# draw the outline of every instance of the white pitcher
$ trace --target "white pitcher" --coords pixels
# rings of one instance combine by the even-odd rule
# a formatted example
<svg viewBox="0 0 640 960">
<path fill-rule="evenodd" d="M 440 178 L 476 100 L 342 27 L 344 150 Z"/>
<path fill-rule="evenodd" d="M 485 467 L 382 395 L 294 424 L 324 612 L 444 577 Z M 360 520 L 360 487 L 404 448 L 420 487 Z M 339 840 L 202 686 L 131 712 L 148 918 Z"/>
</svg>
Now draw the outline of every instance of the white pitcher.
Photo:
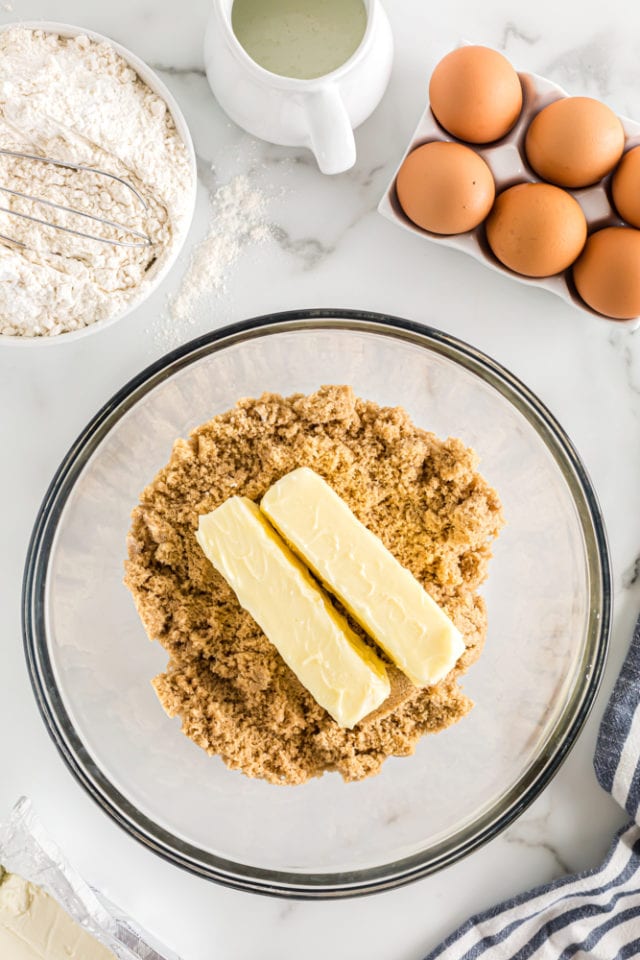
<svg viewBox="0 0 640 960">
<path fill-rule="evenodd" d="M 363 39 L 354 53 L 346 62 L 330 73 L 315 79 L 297 79 L 278 75 L 263 68 L 248 55 L 235 36 L 231 20 L 233 0 L 213 0 L 213 10 L 205 33 L 205 61 L 208 80 L 214 94 L 225 111 L 235 122 L 253 135 L 276 144 L 298 147 L 303 146 L 312 149 L 322 173 L 337 174 L 353 166 L 356 156 L 353 130 L 369 116 L 382 98 L 390 76 L 393 54 L 393 43 L 390 24 L 379 0 L 363 0 L 368 19 Z"/>
</svg>

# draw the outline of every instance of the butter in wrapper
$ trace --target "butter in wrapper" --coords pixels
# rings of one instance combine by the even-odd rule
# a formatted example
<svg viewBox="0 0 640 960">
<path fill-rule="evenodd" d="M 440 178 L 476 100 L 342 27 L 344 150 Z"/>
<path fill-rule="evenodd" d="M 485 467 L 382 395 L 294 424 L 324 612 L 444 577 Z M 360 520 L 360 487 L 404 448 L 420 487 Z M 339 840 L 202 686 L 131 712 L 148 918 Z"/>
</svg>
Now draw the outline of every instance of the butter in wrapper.
<svg viewBox="0 0 640 960">
<path fill-rule="evenodd" d="M 7 823 L 0 827 L 0 881 L 4 877 L 7 937 L 12 927 L 24 933 L 32 922 L 36 957 L 38 941 L 47 934 L 41 927 L 52 919 L 55 923 L 56 907 L 48 898 L 53 899 L 70 919 L 63 918 L 59 928 L 62 934 L 67 931 L 72 948 L 85 948 L 91 938 L 96 941 L 95 957 L 99 960 L 112 956 L 118 960 L 181 960 L 176 954 L 158 944 L 119 909 L 86 884 L 47 835 L 33 811 L 28 798 L 18 800 Z"/>
</svg>

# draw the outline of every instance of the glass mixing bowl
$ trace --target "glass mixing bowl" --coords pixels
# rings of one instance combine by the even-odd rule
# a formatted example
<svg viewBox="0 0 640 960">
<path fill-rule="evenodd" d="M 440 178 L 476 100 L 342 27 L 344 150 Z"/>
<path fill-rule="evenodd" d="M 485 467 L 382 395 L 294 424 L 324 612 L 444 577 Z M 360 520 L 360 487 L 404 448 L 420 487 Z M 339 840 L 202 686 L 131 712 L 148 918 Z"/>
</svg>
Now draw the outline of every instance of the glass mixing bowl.
<svg viewBox="0 0 640 960">
<path fill-rule="evenodd" d="M 158 854 L 205 877 L 240 888 L 266 893 L 312 898 L 370 893 L 421 877 L 459 859 L 495 835 L 523 811 L 554 775 L 583 725 L 599 684 L 607 647 L 611 602 L 609 562 L 601 514 L 586 472 L 565 434 L 539 401 L 507 371 L 471 347 L 443 333 L 404 321 L 360 311 L 307 310 L 258 319 L 214 332 L 173 352 L 126 385 L 95 417 L 64 459 L 40 510 L 29 551 L 24 582 L 24 634 L 29 667 L 40 710 L 59 751 L 79 782 L 120 825 Z M 166 718 L 149 683 L 168 659 L 158 643 L 150 644 L 122 580 L 130 513 L 142 489 L 168 459 L 174 440 L 242 398 L 264 392 L 309 392 L 326 383 L 351 384 L 358 395 L 385 405 L 403 405 L 417 424 L 442 436 L 457 435 L 479 452 L 483 474 L 499 492 L 508 522 L 497 543 L 485 590 L 490 628 L 483 655 L 466 676 L 463 688 L 477 704 L 469 716 L 446 732 L 424 738 L 411 758 L 390 758 L 376 778 L 346 785 L 336 773 L 293 788 L 248 779 L 205 754 L 181 733 L 179 721 Z"/>
</svg>

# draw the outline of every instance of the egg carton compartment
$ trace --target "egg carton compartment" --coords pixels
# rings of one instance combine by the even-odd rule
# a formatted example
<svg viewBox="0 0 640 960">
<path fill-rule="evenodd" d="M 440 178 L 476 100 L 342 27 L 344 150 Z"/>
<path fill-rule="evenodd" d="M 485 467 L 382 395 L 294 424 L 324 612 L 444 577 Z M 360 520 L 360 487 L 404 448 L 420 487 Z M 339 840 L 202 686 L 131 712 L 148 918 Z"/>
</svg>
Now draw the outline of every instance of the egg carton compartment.
<svg viewBox="0 0 640 960">
<path fill-rule="evenodd" d="M 614 320 L 596 312 L 580 298 L 574 286 L 570 267 L 560 274 L 545 278 L 531 278 L 514 272 L 500 262 L 493 253 L 486 238 L 484 223 L 464 234 L 442 235 L 421 228 L 408 218 L 399 204 L 395 185 L 397 175 L 406 157 L 419 146 L 434 141 L 460 143 L 470 148 L 485 160 L 494 177 L 497 195 L 509 187 L 525 182 L 544 182 L 528 164 L 524 147 L 527 129 L 536 115 L 550 103 L 570 95 L 560 86 L 545 78 L 532 73 L 518 73 L 523 90 L 523 104 L 521 113 L 513 129 L 503 139 L 487 145 L 469 143 L 455 138 L 442 128 L 435 118 L 428 103 L 409 144 L 378 207 L 378 212 L 386 218 L 411 232 L 436 243 L 462 251 L 495 271 L 508 275 L 523 284 L 548 290 L 579 309 L 601 320 L 634 329 L 640 325 L 640 319 Z M 565 189 L 580 205 L 586 218 L 589 234 L 604 227 L 626 225 L 613 207 L 610 191 L 612 172 L 594 186 L 578 189 Z M 640 124 L 620 115 L 625 134 L 625 152 L 640 144 Z"/>
</svg>

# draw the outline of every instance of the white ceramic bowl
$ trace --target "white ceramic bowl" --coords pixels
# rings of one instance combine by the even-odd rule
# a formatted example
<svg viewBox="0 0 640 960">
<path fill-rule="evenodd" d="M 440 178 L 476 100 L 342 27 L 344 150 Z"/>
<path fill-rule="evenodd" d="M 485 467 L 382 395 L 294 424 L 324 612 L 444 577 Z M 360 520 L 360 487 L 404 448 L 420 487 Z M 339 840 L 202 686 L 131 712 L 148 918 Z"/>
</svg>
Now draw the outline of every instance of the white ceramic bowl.
<svg viewBox="0 0 640 960">
<path fill-rule="evenodd" d="M 53 336 L 25 337 L 0 335 L 0 346 L 26 348 L 72 342 L 104 329 L 131 314 L 155 291 L 165 278 L 183 248 L 191 223 L 195 207 L 197 184 L 197 171 L 195 153 L 192 138 L 185 118 L 173 95 L 152 69 L 136 55 L 107 36 L 83 27 L 48 21 L 25 21 L 5 24 L 0 27 L 0 33 L 18 27 L 52 33 L 65 37 L 84 35 L 98 42 L 106 42 L 127 62 L 147 86 L 165 102 L 175 123 L 176 129 L 187 149 L 192 175 L 191 191 L 187 201 L 186 213 L 176 237 L 163 263 L 159 265 L 150 283 L 144 286 L 139 295 L 131 300 L 122 311 L 110 317 L 74 331 Z"/>
</svg>

